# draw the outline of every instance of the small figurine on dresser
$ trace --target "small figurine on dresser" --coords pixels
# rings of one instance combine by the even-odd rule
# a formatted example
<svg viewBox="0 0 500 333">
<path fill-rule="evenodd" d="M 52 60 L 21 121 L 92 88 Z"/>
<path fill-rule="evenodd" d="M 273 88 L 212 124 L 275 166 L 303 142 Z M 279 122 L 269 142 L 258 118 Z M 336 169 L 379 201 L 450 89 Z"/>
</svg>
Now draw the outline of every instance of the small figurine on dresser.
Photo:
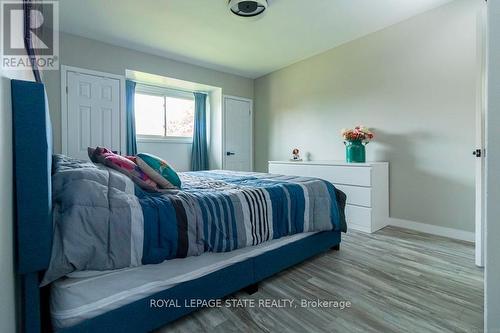
<svg viewBox="0 0 500 333">
<path fill-rule="evenodd" d="M 293 161 L 297 161 L 298 162 L 303 160 L 300 157 L 300 153 L 299 149 L 295 148 L 294 148 L 292 152 L 292 158 L 289 160 Z"/>
</svg>

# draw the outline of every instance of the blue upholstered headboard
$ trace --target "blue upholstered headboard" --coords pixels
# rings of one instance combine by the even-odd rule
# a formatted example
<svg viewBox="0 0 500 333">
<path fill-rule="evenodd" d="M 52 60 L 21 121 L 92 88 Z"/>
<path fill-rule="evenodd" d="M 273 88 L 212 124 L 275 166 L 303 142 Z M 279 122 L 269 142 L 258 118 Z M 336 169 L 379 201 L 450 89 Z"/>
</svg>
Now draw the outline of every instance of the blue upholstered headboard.
<svg viewBox="0 0 500 333">
<path fill-rule="evenodd" d="M 52 135 L 47 98 L 43 84 L 32 82 L 12 80 L 11 85 L 13 124 L 13 144 L 14 166 L 16 253 L 17 271 L 21 280 L 21 303 L 23 331 L 32 331 L 36 332 L 41 330 L 41 304 L 39 282 L 41 272 L 48 267 L 51 251 L 53 229 L 51 215 L 52 206 L 51 199 L 52 141 Z"/>
<path fill-rule="evenodd" d="M 12 80 L 11 85 L 12 91 L 14 166 L 17 239 L 18 270 L 21 274 L 47 269 L 50 257 L 52 231 L 51 212 L 51 176 L 52 154 L 52 139 L 51 126 L 47 101 L 43 84 L 32 82 Z"/>
</svg>

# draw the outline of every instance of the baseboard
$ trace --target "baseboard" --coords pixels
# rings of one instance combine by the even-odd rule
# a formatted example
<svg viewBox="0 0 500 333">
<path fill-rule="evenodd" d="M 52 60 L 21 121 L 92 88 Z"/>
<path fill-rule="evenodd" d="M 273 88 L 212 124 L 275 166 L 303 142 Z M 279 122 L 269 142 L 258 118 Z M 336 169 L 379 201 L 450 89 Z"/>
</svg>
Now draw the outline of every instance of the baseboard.
<svg viewBox="0 0 500 333">
<path fill-rule="evenodd" d="M 469 242 L 475 242 L 475 233 L 451 228 L 432 225 L 423 223 L 400 219 L 394 218 L 389 218 L 389 225 L 408 229 L 430 234 L 461 240 Z"/>
<path fill-rule="evenodd" d="M 348 229 L 351 229 L 359 231 L 366 233 L 372 233 L 372 230 L 371 232 L 370 228 L 365 227 L 353 224 L 348 222 Z"/>
</svg>

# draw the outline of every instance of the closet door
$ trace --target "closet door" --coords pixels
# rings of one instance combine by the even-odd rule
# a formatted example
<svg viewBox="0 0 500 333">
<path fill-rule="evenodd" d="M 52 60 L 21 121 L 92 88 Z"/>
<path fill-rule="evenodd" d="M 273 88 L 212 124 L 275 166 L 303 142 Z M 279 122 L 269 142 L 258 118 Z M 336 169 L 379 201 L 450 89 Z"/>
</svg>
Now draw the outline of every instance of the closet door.
<svg viewBox="0 0 500 333">
<path fill-rule="evenodd" d="M 109 148 L 120 153 L 121 141 L 121 126 L 120 107 L 121 103 L 120 88 L 120 80 L 116 78 L 112 78 L 104 76 L 88 74 L 70 70 L 66 72 L 67 93 L 66 100 L 66 124 L 63 122 L 63 131 L 67 130 L 63 144 L 63 152 L 72 157 L 88 160 L 87 147 L 92 147 L 101 146 Z"/>
<path fill-rule="evenodd" d="M 225 170 L 242 171 L 253 171 L 253 152 L 252 145 L 253 141 L 252 136 L 253 127 L 252 114 L 252 100 L 229 96 L 224 96 L 224 146 L 223 167 Z"/>
</svg>

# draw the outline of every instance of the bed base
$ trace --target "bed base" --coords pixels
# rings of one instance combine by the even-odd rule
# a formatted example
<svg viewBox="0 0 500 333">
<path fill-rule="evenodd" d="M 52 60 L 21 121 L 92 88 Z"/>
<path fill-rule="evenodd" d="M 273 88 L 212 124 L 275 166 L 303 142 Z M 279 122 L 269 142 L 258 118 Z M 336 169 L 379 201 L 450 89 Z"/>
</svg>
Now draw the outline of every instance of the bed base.
<svg viewBox="0 0 500 333">
<path fill-rule="evenodd" d="M 340 232 L 323 232 L 299 240 L 279 248 L 235 264 L 197 279 L 186 282 L 169 289 L 162 291 L 119 308 L 105 313 L 70 327 L 56 331 L 62 333 L 105 332 L 147 332 L 161 327 L 199 309 L 183 306 L 186 302 L 193 300 L 207 300 L 220 299 L 249 288 L 257 288 L 259 282 L 285 269 L 293 266 L 307 259 L 327 251 L 340 242 Z M 151 299 L 176 299 L 182 307 L 177 308 L 159 309 L 150 307 Z"/>
</svg>

